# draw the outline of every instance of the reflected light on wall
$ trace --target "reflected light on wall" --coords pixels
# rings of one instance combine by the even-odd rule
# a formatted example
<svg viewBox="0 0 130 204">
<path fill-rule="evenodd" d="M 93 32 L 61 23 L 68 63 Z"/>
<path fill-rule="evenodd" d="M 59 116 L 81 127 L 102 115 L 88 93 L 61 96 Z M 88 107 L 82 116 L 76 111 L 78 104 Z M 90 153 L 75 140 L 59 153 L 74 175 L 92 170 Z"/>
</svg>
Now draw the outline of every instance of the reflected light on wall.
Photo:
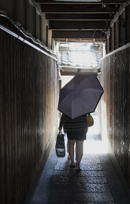
<svg viewBox="0 0 130 204">
<path fill-rule="evenodd" d="M 98 141 L 90 140 L 86 140 L 84 143 L 84 154 L 107 154 L 109 151 L 107 140 L 106 142 L 104 141 Z"/>
</svg>

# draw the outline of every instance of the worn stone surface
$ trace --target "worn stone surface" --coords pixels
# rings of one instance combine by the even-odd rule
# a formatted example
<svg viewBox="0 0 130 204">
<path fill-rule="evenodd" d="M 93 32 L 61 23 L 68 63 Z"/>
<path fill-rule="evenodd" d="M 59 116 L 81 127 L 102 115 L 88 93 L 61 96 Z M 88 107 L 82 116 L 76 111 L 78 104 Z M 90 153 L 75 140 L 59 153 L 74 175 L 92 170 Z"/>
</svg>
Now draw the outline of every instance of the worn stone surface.
<svg viewBox="0 0 130 204">
<path fill-rule="evenodd" d="M 111 193 L 109 188 L 107 182 L 99 157 L 93 157 L 92 155 L 89 155 L 85 156 L 81 165 L 82 171 L 79 173 L 76 172 L 75 169 L 70 169 L 69 166 L 69 161 L 66 162 L 60 159 L 55 167 L 54 173 L 51 178 L 50 183 L 50 189 L 49 193 L 48 202 L 49 204 L 54 203 L 68 203 L 72 204 L 79 203 L 110 203 L 114 203 L 114 200 Z"/>
<path fill-rule="evenodd" d="M 46 175 L 42 176 L 41 186 L 40 187 L 36 194 L 33 198 L 30 204 L 129 204 L 128 190 L 126 185 L 118 170 L 117 166 L 113 163 L 109 154 L 99 155 L 85 154 L 83 158 L 81 166 L 82 170 L 80 173 L 77 173 L 75 169 L 71 169 L 69 166 L 70 162 L 68 161 L 66 157 L 62 159 L 58 159 L 56 165 L 52 165 L 51 172 L 52 172 L 47 179 L 48 185 L 46 185 L 46 196 L 45 193 L 45 188 L 46 178 L 45 180 Z"/>
</svg>

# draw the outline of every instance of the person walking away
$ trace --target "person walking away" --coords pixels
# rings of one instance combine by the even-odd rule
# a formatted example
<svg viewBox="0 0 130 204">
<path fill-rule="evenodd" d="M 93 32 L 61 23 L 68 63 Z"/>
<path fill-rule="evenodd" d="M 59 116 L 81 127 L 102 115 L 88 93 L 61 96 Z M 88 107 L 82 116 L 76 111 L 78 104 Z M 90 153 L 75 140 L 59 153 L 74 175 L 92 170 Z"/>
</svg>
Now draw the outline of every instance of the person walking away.
<svg viewBox="0 0 130 204">
<path fill-rule="evenodd" d="M 86 119 L 86 115 L 82 115 L 76 118 L 72 119 L 66 115 L 64 114 L 62 114 L 59 126 L 59 129 L 61 132 L 62 126 L 65 133 L 66 132 L 68 140 L 68 150 L 71 162 L 70 167 L 71 168 L 72 168 L 76 167 L 76 171 L 78 172 L 81 171 L 80 164 L 82 159 L 83 153 L 83 143 L 85 139 L 86 141 L 86 136 L 88 128 L 87 122 Z M 76 164 L 75 161 L 75 157 L 76 159 Z M 75 147 L 76 145 L 76 149 Z"/>
</svg>

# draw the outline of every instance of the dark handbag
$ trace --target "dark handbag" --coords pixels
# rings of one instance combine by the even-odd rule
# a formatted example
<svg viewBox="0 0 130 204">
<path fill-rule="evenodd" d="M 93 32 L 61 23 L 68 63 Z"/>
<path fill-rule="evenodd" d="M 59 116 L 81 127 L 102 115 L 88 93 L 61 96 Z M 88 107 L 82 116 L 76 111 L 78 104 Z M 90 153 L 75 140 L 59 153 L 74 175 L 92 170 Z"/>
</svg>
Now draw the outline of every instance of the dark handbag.
<svg viewBox="0 0 130 204">
<path fill-rule="evenodd" d="M 65 155 L 65 147 L 64 134 L 63 134 L 60 132 L 59 132 L 56 139 L 56 143 L 55 148 L 57 157 L 64 157 Z"/>
</svg>

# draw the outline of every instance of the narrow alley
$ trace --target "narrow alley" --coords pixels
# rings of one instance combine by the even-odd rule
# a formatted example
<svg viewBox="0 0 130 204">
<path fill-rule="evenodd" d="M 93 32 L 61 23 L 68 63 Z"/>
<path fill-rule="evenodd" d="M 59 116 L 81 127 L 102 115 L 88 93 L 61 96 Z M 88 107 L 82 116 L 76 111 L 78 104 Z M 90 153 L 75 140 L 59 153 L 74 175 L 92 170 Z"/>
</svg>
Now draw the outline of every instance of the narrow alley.
<svg viewBox="0 0 130 204">
<path fill-rule="evenodd" d="M 130 198 L 130 192 L 123 177 L 122 176 L 117 163 L 114 157 L 109 153 L 109 149 L 108 144 L 104 143 L 101 137 L 99 127 L 99 118 L 94 117 L 95 125 L 89 129 L 87 136 L 87 140 L 84 145 L 84 156 L 81 165 L 82 172 L 77 173 L 75 169 L 70 169 L 70 162 L 67 157 L 68 155 L 64 158 L 57 158 L 55 152 L 55 148 L 51 153 L 47 163 L 44 170 L 41 175 L 40 179 L 36 188 L 34 194 L 30 200 L 26 204 L 55 204 L 59 203 L 64 204 L 125 204 L 129 204 Z"/>
<path fill-rule="evenodd" d="M 130 204 L 130 86 L 130 0 L 15 0 L 0 0 L 0 165 L 0 204 L 116 204 Z M 79 83 L 76 83 L 75 89 L 79 91 L 77 95 L 79 97 L 78 108 L 72 113 L 76 115 L 79 109 L 85 111 L 80 116 L 84 113 L 84 130 L 83 135 L 84 144 L 84 154 L 81 163 L 81 171 L 77 172 L 75 168 L 70 168 L 70 161 L 67 157 L 67 150 L 64 158 L 57 158 L 55 151 L 56 138 L 59 131 L 59 127 L 61 112 L 66 114 L 59 109 L 60 94 L 63 87 L 68 81 L 74 77 L 82 78 L 81 83 L 87 85 L 83 81 L 83 77 L 87 77 L 93 75 L 100 85 L 100 93 L 97 101 L 90 100 L 83 88 L 79 89 Z M 94 126 L 90 127 L 86 137 L 87 125 L 85 116 L 90 113 L 94 116 Z M 90 112 L 80 106 L 82 102 L 86 106 L 87 101 L 95 103 Z M 87 99 L 86 102 L 79 96 L 82 91 Z M 88 84 L 96 85 L 91 79 Z M 68 97 L 66 104 L 71 104 Z M 83 143 L 80 139 L 80 146 Z"/>
</svg>

